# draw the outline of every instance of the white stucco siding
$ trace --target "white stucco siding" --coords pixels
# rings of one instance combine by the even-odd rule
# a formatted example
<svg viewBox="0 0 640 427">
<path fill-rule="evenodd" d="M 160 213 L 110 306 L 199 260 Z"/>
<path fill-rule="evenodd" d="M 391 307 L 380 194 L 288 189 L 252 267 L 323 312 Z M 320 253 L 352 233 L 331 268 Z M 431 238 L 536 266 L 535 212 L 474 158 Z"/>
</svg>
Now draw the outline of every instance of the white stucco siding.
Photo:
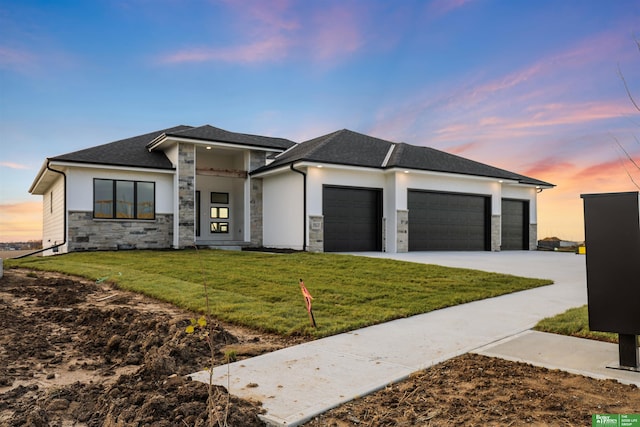
<svg viewBox="0 0 640 427">
<path fill-rule="evenodd" d="M 173 213 L 173 172 L 169 173 L 163 173 L 104 169 L 84 168 L 74 168 L 67 171 L 67 191 L 68 195 L 67 202 L 67 207 L 69 211 L 93 211 L 93 183 L 95 178 L 104 179 L 124 180 L 154 182 L 155 184 L 155 195 L 156 213 L 169 214 Z"/>
<path fill-rule="evenodd" d="M 60 175 L 43 195 L 43 248 L 64 242 L 65 233 L 64 226 L 64 179 Z"/>
<path fill-rule="evenodd" d="M 178 163 L 178 155 L 179 151 L 178 148 L 178 144 L 173 144 L 163 149 L 165 155 L 170 161 L 174 167 L 176 167 Z"/>
<path fill-rule="evenodd" d="M 265 177 L 263 181 L 263 243 L 265 247 L 282 248 L 289 248 L 301 250 L 303 246 L 304 227 L 303 220 L 303 176 L 294 172 L 289 172 L 277 175 Z"/>
</svg>

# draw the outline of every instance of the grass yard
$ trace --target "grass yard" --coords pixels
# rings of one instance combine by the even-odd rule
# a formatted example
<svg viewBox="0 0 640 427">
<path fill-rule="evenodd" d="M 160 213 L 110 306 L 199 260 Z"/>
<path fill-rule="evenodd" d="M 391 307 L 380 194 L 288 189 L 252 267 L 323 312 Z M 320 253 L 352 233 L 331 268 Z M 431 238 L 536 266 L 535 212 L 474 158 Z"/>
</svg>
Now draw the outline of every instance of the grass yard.
<svg viewBox="0 0 640 427">
<path fill-rule="evenodd" d="M 617 334 L 604 332 L 590 331 L 588 324 L 588 309 L 586 304 L 585 306 L 570 309 L 565 312 L 550 318 L 542 319 L 533 329 L 540 331 L 591 339 L 615 343 L 619 342 Z"/>
<path fill-rule="evenodd" d="M 337 254 L 310 253 L 277 254 L 254 252 L 203 250 L 135 251 L 73 253 L 52 257 L 30 257 L 18 260 L 5 260 L 5 268 L 18 267 L 57 272 L 110 282 L 124 289 L 136 291 L 196 312 L 206 312 L 204 287 L 206 283 L 212 316 L 229 322 L 283 335 L 306 335 L 321 337 L 476 300 L 550 284 L 550 280 L 533 279 L 473 270 Z M 313 298 L 313 309 L 318 328 L 311 328 L 298 283 L 301 277 Z"/>
</svg>

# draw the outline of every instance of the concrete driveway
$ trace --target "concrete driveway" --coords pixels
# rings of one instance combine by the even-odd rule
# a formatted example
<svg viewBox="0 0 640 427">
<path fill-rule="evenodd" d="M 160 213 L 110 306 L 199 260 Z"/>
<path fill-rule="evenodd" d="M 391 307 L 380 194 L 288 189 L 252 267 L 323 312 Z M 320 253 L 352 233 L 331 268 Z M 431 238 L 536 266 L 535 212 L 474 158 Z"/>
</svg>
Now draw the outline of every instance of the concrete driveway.
<svg viewBox="0 0 640 427">
<path fill-rule="evenodd" d="M 577 293 L 582 293 L 586 304 L 586 271 L 585 256 L 564 252 L 530 251 L 516 251 L 486 252 L 478 251 L 476 252 L 413 252 L 392 254 L 379 252 L 365 252 L 351 253 L 355 255 L 400 260 L 404 261 L 473 269 L 517 275 L 526 277 L 552 279 L 555 283 L 565 287 L 573 287 Z"/>
</svg>

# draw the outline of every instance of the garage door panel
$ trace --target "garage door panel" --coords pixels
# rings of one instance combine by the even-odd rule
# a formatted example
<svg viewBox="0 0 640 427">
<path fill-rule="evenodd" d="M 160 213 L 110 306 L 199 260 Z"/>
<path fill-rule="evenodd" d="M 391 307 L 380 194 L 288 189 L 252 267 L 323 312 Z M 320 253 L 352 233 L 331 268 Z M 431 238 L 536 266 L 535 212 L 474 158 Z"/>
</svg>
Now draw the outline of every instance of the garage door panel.
<svg viewBox="0 0 640 427">
<path fill-rule="evenodd" d="M 488 210 L 490 199 L 486 196 L 451 193 L 444 193 L 410 190 L 408 194 L 409 218 L 409 250 L 488 250 L 489 216 Z"/>
<path fill-rule="evenodd" d="M 380 251 L 382 247 L 381 191 L 377 189 L 368 189 L 348 187 L 334 187 L 326 186 L 323 190 L 324 242 L 324 252 L 349 251 Z"/>
<path fill-rule="evenodd" d="M 522 200 L 516 200 L 502 199 L 502 215 L 501 246 L 501 250 L 528 250 L 529 230 L 528 232 L 529 214 L 529 202 Z"/>
</svg>

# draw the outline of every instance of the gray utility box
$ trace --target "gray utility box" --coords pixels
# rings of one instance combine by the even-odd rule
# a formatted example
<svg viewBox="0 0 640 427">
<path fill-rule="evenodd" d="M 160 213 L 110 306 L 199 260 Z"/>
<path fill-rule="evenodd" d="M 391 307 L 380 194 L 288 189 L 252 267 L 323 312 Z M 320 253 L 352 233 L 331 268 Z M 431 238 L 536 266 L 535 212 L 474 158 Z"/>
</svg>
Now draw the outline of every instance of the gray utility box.
<svg viewBox="0 0 640 427">
<path fill-rule="evenodd" d="M 638 360 L 637 335 L 640 335 L 640 192 L 583 194 L 584 208 L 589 325 L 590 330 L 619 333 L 620 366 L 638 370 Z"/>
</svg>

